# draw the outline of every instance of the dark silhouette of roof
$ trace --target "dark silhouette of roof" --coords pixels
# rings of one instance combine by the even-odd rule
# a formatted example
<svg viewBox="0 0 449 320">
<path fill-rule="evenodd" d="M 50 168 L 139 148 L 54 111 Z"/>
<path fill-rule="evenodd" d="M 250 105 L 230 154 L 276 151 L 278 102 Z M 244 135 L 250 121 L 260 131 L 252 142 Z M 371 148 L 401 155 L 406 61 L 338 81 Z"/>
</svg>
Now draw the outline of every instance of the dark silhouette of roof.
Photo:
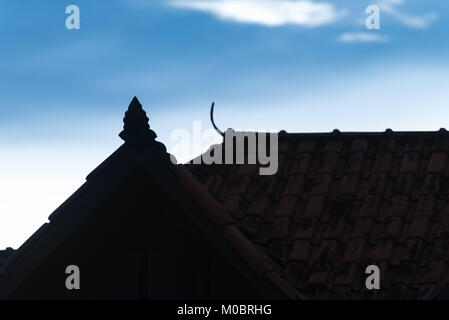
<svg viewBox="0 0 449 320">
<path fill-rule="evenodd" d="M 278 264 L 289 283 L 305 296 L 318 299 L 340 298 L 371 299 L 406 298 L 435 298 L 448 286 L 449 240 L 449 133 L 442 128 L 439 132 L 394 132 L 390 130 L 378 133 L 341 133 L 336 130 L 332 133 L 288 134 L 282 131 L 279 137 L 279 170 L 274 176 L 260 176 L 256 165 L 187 165 L 190 169 L 234 218 L 238 227 L 247 238 Z M 381 290 L 365 290 L 365 267 L 371 264 L 379 265 L 381 274 Z"/>
<path fill-rule="evenodd" d="M 137 98 L 138 97 L 134 97 L 131 102 L 128 109 L 125 113 L 124 122 L 124 129 L 119 135 L 124 141 L 130 144 L 149 144 L 154 143 L 157 136 L 153 130 L 151 130 L 148 122 L 149 120 L 146 114 Z"/>
<path fill-rule="evenodd" d="M 48 221 L 9 258 L 0 270 L 0 298 L 4 296 L 59 244 L 95 205 L 97 201 L 110 191 L 118 181 L 136 167 L 144 168 L 166 193 L 185 210 L 185 214 L 201 228 L 210 239 L 265 297 L 297 299 L 305 298 L 328 299 L 354 298 L 387 299 L 391 298 L 424 299 L 440 297 L 449 284 L 448 266 L 449 260 L 449 133 L 443 129 L 437 132 L 414 132 L 342 133 L 337 130 L 331 133 L 288 134 L 284 131 L 279 133 L 279 171 L 273 176 L 260 176 L 257 165 L 209 165 L 201 164 L 173 165 L 163 145 L 155 140 L 156 135 L 149 127 L 147 117 L 138 100 L 134 97 L 125 116 L 125 126 L 120 136 L 126 142 L 90 174 L 85 184 L 51 214 Z M 381 290 L 365 290 L 365 267 L 371 264 L 379 265 L 381 273 Z"/>
<path fill-rule="evenodd" d="M 6 261 L 14 252 L 15 251 L 11 248 L 7 248 L 4 250 L 0 250 L 0 268 Z"/>
<path fill-rule="evenodd" d="M 125 177 L 137 168 L 143 168 L 160 187 L 180 207 L 185 209 L 185 214 L 208 236 L 210 240 L 252 284 L 262 297 L 280 299 L 298 299 L 302 295 L 283 278 L 281 269 L 261 250 L 245 237 L 235 225 L 234 220 L 225 209 L 183 165 L 172 165 L 164 145 L 155 140 L 156 134 L 149 128 L 148 119 L 138 100 L 134 97 L 124 118 L 124 129 L 119 136 L 126 142 L 93 171 L 87 177 L 86 182 L 80 188 L 49 216 L 49 221 L 38 230 L 6 261 L 0 270 L 0 298 L 5 298 L 29 274 L 71 233 L 107 194 Z"/>
</svg>

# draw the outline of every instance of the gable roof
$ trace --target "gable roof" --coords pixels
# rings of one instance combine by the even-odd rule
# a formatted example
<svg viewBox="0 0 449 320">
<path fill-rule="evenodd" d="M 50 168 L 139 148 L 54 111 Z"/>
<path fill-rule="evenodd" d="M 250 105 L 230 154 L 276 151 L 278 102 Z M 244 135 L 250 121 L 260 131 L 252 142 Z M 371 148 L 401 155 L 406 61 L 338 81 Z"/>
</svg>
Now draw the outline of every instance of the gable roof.
<svg viewBox="0 0 449 320">
<path fill-rule="evenodd" d="M 149 127 L 148 119 L 138 100 L 134 97 L 124 117 L 125 128 L 120 135 L 126 142 L 92 172 L 88 175 L 87 180 L 78 190 L 50 215 L 49 221 L 33 234 L 4 264 L 0 270 L 0 298 L 5 298 L 38 266 L 52 253 L 65 238 L 69 236 L 101 199 L 137 167 L 143 169 L 173 201 L 183 208 L 186 215 L 210 240 L 217 248 L 245 277 L 263 297 L 278 299 L 286 298 L 295 299 L 302 297 L 297 290 L 281 276 L 282 270 L 256 246 L 245 238 L 235 225 L 235 221 L 218 201 L 214 199 L 190 172 L 181 165 L 171 164 L 164 145 L 155 141 L 156 135 Z"/>
<path fill-rule="evenodd" d="M 256 165 L 202 165 L 188 164 L 189 168 L 236 220 L 238 228 L 252 242 L 279 265 L 291 285 L 304 295 L 318 299 L 341 298 L 354 298 L 387 299 L 391 298 L 422 299 L 436 298 L 449 285 L 449 241 L 449 135 L 445 129 L 435 132 L 394 132 L 390 130 L 377 133 L 341 133 L 337 130 L 332 133 L 291 134 L 279 133 L 279 170 L 274 176 L 260 176 Z M 380 267 L 381 290 L 365 290 L 365 267 L 371 263 Z"/>
<path fill-rule="evenodd" d="M 85 216 L 112 188 L 137 167 L 143 169 L 180 207 L 185 208 L 185 213 L 265 298 L 314 298 L 318 299 L 341 298 L 370 299 L 409 298 L 429 299 L 441 296 L 449 285 L 448 267 L 449 257 L 449 133 L 443 129 L 437 132 L 394 132 L 390 130 L 378 133 L 321 133 L 291 134 L 279 132 L 279 170 L 274 176 L 260 176 L 257 165 L 172 165 L 163 145 L 155 141 L 156 135 L 148 126 L 148 119 L 139 102 L 134 98 L 124 119 L 125 129 L 120 135 L 126 142 L 89 175 L 85 184 L 49 216 L 49 223 L 45 224 L 16 251 L 0 252 L 0 298 L 4 298 L 37 266 L 41 263 L 82 220 Z M 366 276 L 365 267 L 370 264 L 379 265 L 381 274 L 381 290 L 368 291 L 364 287 Z"/>
</svg>

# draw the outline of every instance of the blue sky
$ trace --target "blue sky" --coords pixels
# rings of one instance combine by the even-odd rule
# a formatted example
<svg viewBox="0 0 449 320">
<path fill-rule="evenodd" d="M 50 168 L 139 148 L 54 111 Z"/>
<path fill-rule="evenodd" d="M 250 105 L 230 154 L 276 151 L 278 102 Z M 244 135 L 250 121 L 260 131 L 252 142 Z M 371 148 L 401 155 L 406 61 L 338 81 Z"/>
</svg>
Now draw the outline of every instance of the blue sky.
<svg viewBox="0 0 449 320">
<path fill-rule="evenodd" d="M 433 130 L 449 126 L 449 5 L 446 1 L 388 0 L 355 1 L 207 0 L 164 1 L 156 0 L 37 1 L 12 0 L 0 2 L 0 247 L 17 247 L 41 225 L 55 208 L 82 184 L 87 174 L 122 143 L 117 134 L 121 131 L 124 111 L 134 95 L 139 98 L 150 118 L 150 124 L 169 149 L 175 143 L 169 139 L 173 129 L 183 128 L 192 131 L 192 121 L 201 120 L 203 129 L 210 128 L 208 114 L 211 101 L 216 101 L 216 123 L 223 129 L 286 130 L 290 132 L 330 131 L 335 128 L 345 131 Z M 365 8 L 372 4 L 380 6 L 380 30 L 367 30 L 365 26 Z M 81 26 L 80 30 L 67 30 L 65 8 L 72 3 L 80 8 Z"/>
</svg>

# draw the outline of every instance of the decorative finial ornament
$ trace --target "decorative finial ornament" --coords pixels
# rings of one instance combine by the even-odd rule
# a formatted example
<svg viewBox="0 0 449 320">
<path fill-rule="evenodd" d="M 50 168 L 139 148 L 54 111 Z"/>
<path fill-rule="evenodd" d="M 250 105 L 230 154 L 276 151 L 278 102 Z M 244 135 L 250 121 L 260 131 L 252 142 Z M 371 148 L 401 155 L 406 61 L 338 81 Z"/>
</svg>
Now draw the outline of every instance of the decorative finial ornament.
<svg viewBox="0 0 449 320">
<path fill-rule="evenodd" d="M 148 122 L 149 120 L 138 99 L 134 97 L 129 105 L 128 109 L 125 114 L 124 120 L 124 130 L 118 135 L 127 143 L 138 145 L 143 145 L 147 144 L 154 143 L 157 136 L 155 132 L 150 129 Z"/>
</svg>

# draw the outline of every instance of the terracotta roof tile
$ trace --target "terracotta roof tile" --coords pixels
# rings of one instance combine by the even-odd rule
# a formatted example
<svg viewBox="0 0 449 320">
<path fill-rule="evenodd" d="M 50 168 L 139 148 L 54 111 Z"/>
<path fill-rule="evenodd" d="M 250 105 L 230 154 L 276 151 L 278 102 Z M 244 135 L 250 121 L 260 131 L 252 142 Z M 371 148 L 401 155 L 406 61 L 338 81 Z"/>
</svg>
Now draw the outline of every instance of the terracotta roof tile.
<svg viewBox="0 0 449 320">
<path fill-rule="evenodd" d="M 430 226 L 430 223 L 429 218 L 425 217 L 418 217 L 414 218 L 410 229 L 408 238 L 419 238 L 423 240 L 426 239 L 427 233 Z"/>
<path fill-rule="evenodd" d="M 415 181 L 415 177 L 414 174 L 402 174 L 404 173 L 400 174 L 395 184 L 393 189 L 393 193 L 396 195 L 405 194 L 411 194 L 413 190 Z"/>
<path fill-rule="evenodd" d="M 343 178 L 340 185 L 339 190 L 339 194 L 350 194 L 354 195 L 357 193 L 359 185 L 360 180 L 360 176 L 357 174 L 346 174 Z"/>
<path fill-rule="evenodd" d="M 225 203 L 225 208 L 230 212 L 232 216 L 237 217 L 242 217 L 240 216 L 244 213 L 241 210 L 242 196 L 240 195 L 231 195 L 225 200 L 224 205 Z"/>
<path fill-rule="evenodd" d="M 385 238 L 381 240 L 374 246 L 372 248 L 368 255 L 372 260 L 376 262 L 389 261 L 393 253 L 395 246 L 395 241 L 391 239 Z"/>
<path fill-rule="evenodd" d="M 385 221 L 384 228 L 385 232 L 381 234 L 383 237 L 392 239 L 397 240 L 398 240 L 400 234 L 403 226 L 403 221 L 401 217 L 394 217 Z"/>
<path fill-rule="evenodd" d="M 410 152 L 405 154 L 401 165 L 400 172 L 407 173 L 417 173 L 419 169 L 420 159 L 420 155 L 416 152 Z"/>
<path fill-rule="evenodd" d="M 346 173 L 359 173 L 359 174 L 363 172 L 363 167 L 365 160 L 365 154 L 362 152 L 353 152 L 355 153 L 351 153 L 347 159 L 345 170 Z"/>
<path fill-rule="evenodd" d="M 296 232 L 294 235 L 294 239 L 312 239 L 313 234 L 315 228 L 318 223 L 317 221 L 311 218 L 304 218 L 294 224 L 296 228 Z"/>
<path fill-rule="evenodd" d="M 311 196 L 308 201 L 305 209 L 303 217 L 306 218 L 319 218 L 322 214 L 324 210 L 326 204 L 326 200 L 324 196 L 318 195 L 314 195 L 316 196 Z"/>
<path fill-rule="evenodd" d="M 297 207 L 298 199 L 296 196 L 286 196 L 282 198 L 278 208 L 275 215 L 278 216 L 285 216 L 292 217 Z"/>
<path fill-rule="evenodd" d="M 433 215 L 434 211 L 436 208 L 436 199 L 434 195 L 422 195 L 419 200 L 419 201 L 415 214 L 415 216 L 426 216 L 428 217 Z"/>
<path fill-rule="evenodd" d="M 436 174 L 427 174 L 425 177 L 424 182 L 422 188 L 422 192 L 425 194 L 438 194 L 441 190 L 441 176 L 440 176 Z"/>
<path fill-rule="evenodd" d="M 377 148 L 379 151 L 380 152 L 395 152 L 396 150 L 397 143 L 395 139 L 393 138 L 389 138 L 385 137 L 387 138 L 381 138 L 378 144 Z"/>
<path fill-rule="evenodd" d="M 274 175 L 275 176 L 269 176 L 259 177 L 258 183 L 256 189 L 257 187 L 257 191 L 256 191 L 258 195 L 264 195 L 269 196 L 274 200 L 276 200 L 280 195 L 280 191 L 282 190 L 280 185 L 281 181 L 278 177 Z"/>
<path fill-rule="evenodd" d="M 447 160 L 447 157 L 445 153 L 433 153 L 431 156 L 430 160 L 427 167 L 427 172 L 432 173 L 438 173 L 442 172 L 445 168 Z"/>
<path fill-rule="evenodd" d="M 245 194 L 249 187 L 251 179 L 249 176 L 243 176 L 235 182 L 233 184 L 230 189 L 230 194 Z"/>
<path fill-rule="evenodd" d="M 390 172 L 393 162 L 393 155 L 390 153 L 380 153 L 376 155 L 376 156 L 372 171 L 375 172 Z"/>
<path fill-rule="evenodd" d="M 268 244 L 269 240 L 270 233 L 272 228 L 272 224 L 270 223 L 263 223 L 260 227 L 257 235 L 253 238 L 256 243 L 261 244 L 266 246 Z"/>
<path fill-rule="evenodd" d="M 318 249 L 317 259 L 320 263 L 324 262 L 328 263 L 332 265 L 332 264 L 339 265 L 338 261 L 337 261 L 340 255 L 339 252 L 339 248 L 338 241 L 336 240 L 325 240 L 321 242 L 321 244 L 319 250 Z"/>
<path fill-rule="evenodd" d="M 449 262 L 449 238 L 444 238 L 446 239 L 439 239 L 435 241 L 435 245 L 433 247 L 430 258 L 437 261 L 439 260 Z"/>
<path fill-rule="evenodd" d="M 421 283 L 430 284 L 435 284 L 435 285 L 439 284 L 442 275 L 446 273 L 447 273 L 447 269 L 448 265 L 445 262 L 441 261 L 431 261 L 429 265 L 422 269 L 421 278 L 419 282 Z"/>
<path fill-rule="evenodd" d="M 309 241 L 301 240 L 295 240 L 293 244 L 290 255 L 289 260 L 294 261 L 307 262 L 309 257 L 310 249 L 310 243 Z"/>
<path fill-rule="evenodd" d="M 369 141 L 366 139 L 359 139 L 352 141 L 350 149 L 350 151 L 359 151 L 364 152 L 368 151 L 369 147 Z"/>
<path fill-rule="evenodd" d="M 446 135 L 440 135 L 440 137 L 437 137 L 431 141 L 431 146 L 430 151 L 435 152 L 445 152 L 449 151 L 449 142 Z"/>
<path fill-rule="evenodd" d="M 329 266 L 325 264 L 321 265 L 318 265 L 311 268 L 308 281 L 308 285 L 314 288 L 324 288 L 328 287 L 329 281 L 331 275 L 331 271 Z"/>
<path fill-rule="evenodd" d="M 376 195 L 371 195 L 369 194 L 364 197 L 362 201 L 362 205 L 359 212 L 359 216 L 364 217 L 375 217 L 378 215 L 380 207 L 382 201 L 380 197 Z"/>
<path fill-rule="evenodd" d="M 283 193 L 285 195 L 295 195 L 299 196 L 302 192 L 304 188 L 306 179 L 304 175 L 302 174 L 294 174 L 289 177 L 288 181 Z"/>
<path fill-rule="evenodd" d="M 307 173 L 310 165 L 312 161 L 312 155 L 303 153 L 301 153 L 296 156 L 292 165 L 291 173 L 293 174 L 298 173 Z"/>
<path fill-rule="evenodd" d="M 342 239 L 346 227 L 347 227 L 343 219 L 340 219 L 336 218 L 338 219 L 333 219 L 326 225 L 324 233 L 322 237 L 322 239 Z"/>
<path fill-rule="evenodd" d="M 411 285 L 418 272 L 418 265 L 414 263 L 403 263 L 395 267 L 390 268 L 384 283 L 387 288 L 393 285 L 402 284 L 409 284 Z"/>
<path fill-rule="evenodd" d="M 337 286 L 343 286 L 352 287 L 357 277 L 357 276 L 360 272 L 360 267 L 358 264 L 352 263 L 345 263 L 341 265 L 341 267 L 335 270 L 333 283 Z"/>
<path fill-rule="evenodd" d="M 267 196 L 264 196 L 260 197 L 255 197 L 251 202 L 247 210 L 247 214 L 250 215 L 257 215 L 263 217 L 267 211 L 271 204 L 271 199 Z"/>
<path fill-rule="evenodd" d="M 270 239 L 281 239 L 286 240 L 288 237 L 289 231 L 290 221 L 288 217 L 276 217 L 273 222 L 271 231 L 270 235 Z"/>
<path fill-rule="evenodd" d="M 440 227 L 436 235 L 439 238 L 449 238 L 449 216 L 445 216 L 439 225 Z"/>
<path fill-rule="evenodd" d="M 343 141 L 341 140 L 328 140 L 324 148 L 324 152 L 335 152 L 339 153 L 343 151 L 344 145 Z"/>
<path fill-rule="evenodd" d="M 353 228 L 352 227 L 351 239 L 360 238 L 366 238 L 369 236 L 370 232 L 373 228 L 374 224 L 375 223 L 373 218 L 359 218 Z"/>
<path fill-rule="evenodd" d="M 407 196 L 394 196 L 392 199 L 387 211 L 386 210 L 384 218 L 387 218 L 402 217 L 406 214 L 409 207 L 409 200 Z"/>
<path fill-rule="evenodd" d="M 372 175 L 371 175 L 365 184 L 363 192 L 363 194 L 376 194 L 383 195 L 387 186 L 388 177 L 387 174 L 383 173 L 376 173 Z"/>
<path fill-rule="evenodd" d="M 348 244 L 342 260 L 344 262 L 352 262 L 356 263 L 362 260 L 365 255 L 366 247 L 367 249 L 366 241 L 363 239 L 352 239 Z"/>
<path fill-rule="evenodd" d="M 262 223 L 262 219 L 260 217 L 252 216 L 246 216 L 240 225 L 245 234 L 250 234 L 248 235 L 254 236 L 258 233 L 259 227 L 260 227 Z"/>
<path fill-rule="evenodd" d="M 317 172 L 322 173 L 327 173 L 331 174 L 335 172 L 336 169 L 339 161 L 339 155 L 336 153 L 324 153 L 321 158 L 317 160 L 318 166 L 317 164 L 318 169 Z"/>
<path fill-rule="evenodd" d="M 301 277 L 305 273 L 306 267 L 304 264 L 300 263 L 293 262 L 286 265 L 286 279 L 295 287 L 297 287 L 298 283 L 298 282 Z"/>
<path fill-rule="evenodd" d="M 240 175 L 253 175 L 257 173 L 258 169 L 257 165 L 253 164 L 244 164 L 239 166 L 238 173 Z"/>
<path fill-rule="evenodd" d="M 422 254 L 424 246 L 424 241 L 421 239 L 409 239 L 406 244 L 399 256 L 399 263 L 410 262 L 416 262 L 414 263 L 420 262 L 420 258 Z"/>
<path fill-rule="evenodd" d="M 316 143 L 315 141 L 303 141 L 305 142 L 301 142 L 298 144 L 297 151 L 299 153 L 312 153 L 315 151 Z"/>
<path fill-rule="evenodd" d="M 438 292 L 437 291 L 437 286 L 433 284 L 428 284 L 430 285 L 424 285 L 420 286 L 418 292 L 419 290 L 418 296 L 424 300 L 426 300 L 434 298 Z"/>
<path fill-rule="evenodd" d="M 288 141 L 283 141 L 279 143 L 278 147 L 278 151 L 281 153 L 288 153 L 290 151 L 291 145 Z"/>
<path fill-rule="evenodd" d="M 288 249 L 287 244 L 285 241 L 281 240 L 273 240 L 269 242 L 268 251 L 269 256 L 275 260 L 283 264 L 286 262 L 288 253 Z"/>
<path fill-rule="evenodd" d="M 310 194 L 318 194 L 325 195 L 329 192 L 332 182 L 332 176 L 329 174 L 321 174 L 323 175 L 318 175 L 314 178 L 312 183 L 312 187 L 310 191 Z"/>
<path fill-rule="evenodd" d="M 327 212 L 325 221 L 328 221 L 328 219 L 338 219 L 344 221 L 350 221 L 352 211 L 354 207 L 354 200 L 352 196 L 343 195 L 338 197 L 333 201 L 331 201 L 329 207 L 328 205 L 329 210 Z"/>
</svg>

